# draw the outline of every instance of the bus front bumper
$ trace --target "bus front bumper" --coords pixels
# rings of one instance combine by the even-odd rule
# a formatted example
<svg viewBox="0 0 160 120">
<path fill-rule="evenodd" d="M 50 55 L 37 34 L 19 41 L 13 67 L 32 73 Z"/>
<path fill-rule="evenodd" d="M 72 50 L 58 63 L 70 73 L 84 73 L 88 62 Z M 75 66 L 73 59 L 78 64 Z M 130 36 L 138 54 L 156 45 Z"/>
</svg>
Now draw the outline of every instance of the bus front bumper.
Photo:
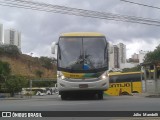
<svg viewBox="0 0 160 120">
<path fill-rule="evenodd" d="M 86 90 L 84 91 L 91 90 L 99 90 L 103 91 L 108 89 L 109 88 L 109 84 L 108 79 L 99 80 L 92 82 L 81 82 L 83 81 L 79 82 L 72 82 L 60 79 L 58 81 L 58 90 L 61 91 L 77 91 L 75 90 L 79 91 L 83 90 L 82 91 Z"/>
</svg>

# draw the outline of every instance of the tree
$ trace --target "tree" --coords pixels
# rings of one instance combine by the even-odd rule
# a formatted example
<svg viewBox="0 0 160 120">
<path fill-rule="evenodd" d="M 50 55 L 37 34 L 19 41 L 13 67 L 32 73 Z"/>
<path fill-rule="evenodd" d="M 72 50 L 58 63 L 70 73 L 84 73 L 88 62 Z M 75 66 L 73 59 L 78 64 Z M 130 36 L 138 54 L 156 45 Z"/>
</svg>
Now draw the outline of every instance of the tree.
<svg viewBox="0 0 160 120">
<path fill-rule="evenodd" d="M 41 78 L 43 74 L 43 72 L 39 70 L 38 70 L 35 72 L 36 76 L 37 76 Z"/>
<path fill-rule="evenodd" d="M 136 72 L 141 71 L 141 68 L 139 64 L 138 66 L 130 68 L 125 68 L 121 71 L 124 72 Z"/>
<path fill-rule="evenodd" d="M 33 82 L 32 85 L 34 87 L 51 87 L 55 86 L 56 81 L 35 81 L 37 82 Z"/>
<path fill-rule="evenodd" d="M 18 76 L 10 76 L 5 83 L 7 91 L 10 92 L 12 97 L 14 96 L 14 93 L 21 92 L 23 87 L 27 87 L 26 86 L 28 82 L 24 77 Z"/>
<path fill-rule="evenodd" d="M 39 58 L 41 65 L 42 63 L 42 66 L 48 69 L 49 71 L 49 69 L 53 69 L 53 63 L 52 65 L 53 61 L 51 58 L 45 57 L 41 57 Z"/>
<path fill-rule="evenodd" d="M 10 75 L 11 71 L 9 63 L 0 61 L 0 82 L 4 82 L 6 78 Z"/>
<path fill-rule="evenodd" d="M 147 53 L 144 60 L 144 63 L 158 61 L 160 61 L 160 46 L 159 44 L 153 52 L 151 52 Z"/>
<path fill-rule="evenodd" d="M 13 45 L 1 45 L 0 48 L 0 54 L 4 54 L 9 56 L 16 57 L 21 54 L 21 53 L 17 46 Z"/>
</svg>

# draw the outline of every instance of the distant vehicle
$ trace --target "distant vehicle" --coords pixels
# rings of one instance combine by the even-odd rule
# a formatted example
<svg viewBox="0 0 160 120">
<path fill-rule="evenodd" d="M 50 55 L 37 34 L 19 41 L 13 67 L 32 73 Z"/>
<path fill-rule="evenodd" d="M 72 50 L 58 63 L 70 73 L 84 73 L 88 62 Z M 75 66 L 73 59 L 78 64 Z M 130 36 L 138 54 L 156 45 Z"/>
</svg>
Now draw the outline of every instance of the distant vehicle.
<svg viewBox="0 0 160 120">
<path fill-rule="evenodd" d="M 47 95 L 46 94 L 46 89 L 45 88 L 42 88 L 38 89 L 31 89 L 35 91 L 36 95 L 41 96 Z"/>
<path fill-rule="evenodd" d="M 55 87 L 46 88 L 46 94 L 49 95 L 57 94 L 58 92 L 56 85 Z"/>
<path fill-rule="evenodd" d="M 45 88 L 41 88 L 33 87 L 30 91 L 30 88 L 22 88 L 22 92 L 20 92 L 24 95 L 28 94 L 42 96 L 47 95 L 51 95 L 59 93 L 58 92 L 56 87 Z"/>
<path fill-rule="evenodd" d="M 73 33 L 64 33 L 60 35 L 59 40 L 57 44 L 53 43 L 52 46 L 52 52 L 53 54 L 57 51 L 57 85 L 60 96 L 61 94 L 61 99 L 64 100 L 74 95 L 78 95 L 82 93 L 87 94 L 93 96 L 97 96 L 98 99 L 103 99 L 103 91 L 107 90 L 109 88 L 108 71 L 108 43 L 104 35 L 100 33 L 88 32 L 75 32 Z M 58 49 L 56 50 L 55 49 L 56 47 Z"/>
<path fill-rule="evenodd" d="M 132 95 L 134 93 L 142 93 L 142 84 L 141 79 L 142 75 L 141 77 L 142 73 L 140 72 L 128 72 L 124 73 L 120 72 L 111 72 L 110 74 L 109 72 L 109 77 L 110 85 L 109 89 L 106 91 L 105 92 L 106 94 L 114 96 L 125 95 Z"/>
<path fill-rule="evenodd" d="M 22 94 L 27 95 L 28 94 L 33 95 L 37 95 L 41 96 L 46 95 L 46 88 L 32 88 L 30 91 L 30 88 L 22 88 Z"/>
</svg>

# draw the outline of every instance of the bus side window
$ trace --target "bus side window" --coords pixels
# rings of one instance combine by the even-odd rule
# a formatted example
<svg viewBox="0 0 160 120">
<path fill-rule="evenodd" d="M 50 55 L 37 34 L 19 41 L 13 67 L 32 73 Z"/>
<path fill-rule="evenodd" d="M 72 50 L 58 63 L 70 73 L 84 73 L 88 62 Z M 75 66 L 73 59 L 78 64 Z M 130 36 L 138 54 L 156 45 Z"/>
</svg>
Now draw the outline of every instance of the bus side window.
<svg viewBox="0 0 160 120">
<path fill-rule="evenodd" d="M 117 81 L 117 76 L 110 76 L 110 82 L 112 83 L 116 83 Z"/>
<path fill-rule="evenodd" d="M 141 80 L 141 74 L 135 74 L 131 75 L 132 82 L 136 82 Z"/>
</svg>

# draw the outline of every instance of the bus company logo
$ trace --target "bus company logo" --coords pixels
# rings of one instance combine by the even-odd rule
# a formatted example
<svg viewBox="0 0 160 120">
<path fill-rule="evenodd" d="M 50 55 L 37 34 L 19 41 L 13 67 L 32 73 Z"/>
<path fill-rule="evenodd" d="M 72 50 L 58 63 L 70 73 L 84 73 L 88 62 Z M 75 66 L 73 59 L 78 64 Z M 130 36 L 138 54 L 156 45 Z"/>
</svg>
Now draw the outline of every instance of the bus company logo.
<svg viewBox="0 0 160 120">
<path fill-rule="evenodd" d="M 113 83 L 115 84 L 111 84 L 110 87 L 110 88 L 117 87 L 130 87 L 132 85 L 129 83 Z"/>
<path fill-rule="evenodd" d="M 12 117 L 11 114 L 11 112 L 2 112 L 2 117 Z"/>
</svg>

